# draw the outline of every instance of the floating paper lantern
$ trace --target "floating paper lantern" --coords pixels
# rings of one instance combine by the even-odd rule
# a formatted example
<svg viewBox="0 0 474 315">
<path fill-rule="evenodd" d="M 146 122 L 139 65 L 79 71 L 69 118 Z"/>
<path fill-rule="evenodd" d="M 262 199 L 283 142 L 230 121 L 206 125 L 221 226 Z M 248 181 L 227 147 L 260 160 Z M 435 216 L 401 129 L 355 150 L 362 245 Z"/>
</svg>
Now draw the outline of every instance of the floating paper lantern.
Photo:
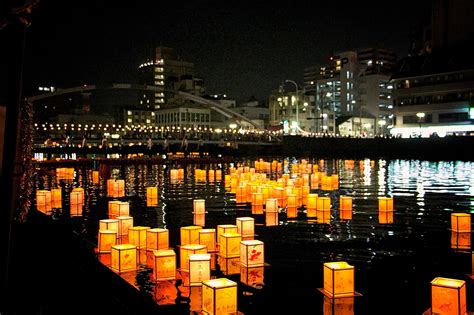
<svg viewBox="0 0 474 315">
<path fill-rule="evenodd" d="M 108 206 L 108 214 L 110 219 L 113 219 L 119 216 L 129 216 L 130 214 L 129 202 L 115 201 L 117 200 L 114 201 L 109 201 Z"/>
<path fill-rule="evenodd" d="M 203 199 L 197 199 L 193 200 L 193 213 L 205 213 L 205 200 Z"/>
<path fill-rule="evenodd" d="M 313 173 L 315 174 L 311 174 L 310 179 L 310 183 L 311 189 L 316 189 L 318 188 L 320 179 L 319 178 L 319 174 L 317 173 Z"/>
<path fill-rule="evenodd" d="M 158 206 L 158 188 L 156 187 L 147 187 L 146 189 L 147 207 L 154 207 Z"/>
<path fill-rule="evenodd" d="M 465 315 L 467 310 L 466 305 L 466 286 L 465 281 L 454 279 L 438 277 L 431 281 L 431 314 L 456 315 Z"/>
<path fill-rule="evenodd" d="M 215 173 L 215 177 L 217 182 L 223 181 L 222 180 L 222 171 L 220 170 L 216 170 Z"/>
<path fill-rule="evenodd" d="M 195 244 L 189 244 L 185 245 L 180 246 L 180 267 L 182 271 L 190 272 L 189 271 L 189 263 L 188 265 L 189 256 L 193 254 L 206 254 L 207 252 L 207 248 L 205 245 Z"/>
<path fill-rule="evenodd" d="M 99 230 L 98 235 L 98 252 L 101 253 L 107 253 L 111 252 L 111 246 L 116 245 L 117 235 L 116 231 L 110 230 Z"/>
<path fill-rule="evenodd" d="M 245 284 L 252 287 L 258 288 L 262 288 L 262 287 L 264 283 L 264 268 L 263 266 L 259 267 L 247 267 L 242 265 L 240 269 L 240 281 Z"/>
<path fill-rule="evenodd" d="M 317 199 L 317 210 L 325 211 L 329 211 L 330 209 L 331 204 L 330 197 L 323 197 L 319 196 Z"/>
<path fill-rule="evenodd" d="M 215 252 L 216 250 L 216 229 L 202 229 L 198 231 L 198 244 L 205 245 L 206 245 L 208 253 L 209 252 Z"/>
<path fill-rule="evenodd" d="M 394 221 L 394 211 L 379 211 L 379 224 L 392 224 Z"/>
<path fill-rule="evenodd" d="M 153 253 L 154 257 L 153 268 L 153 279 L 156 281 L 172 280 L 176 279 L 176 254 L 173 249 L 161 249 L 159 250 L 154 250 Z"/>
<path fill-rule="evenodd" d="M 308 196 L 310 193 L 310 186 L 306 185 L 303 185 L 301 188 L 302 199 L 302 203 L 303 205 L 307 205 L 308 203 Z"/>
<path fill-rule="evenodd" d="M 198 232 L 203 228 L 200 226 L 186 226 L 180 228 L 180 235 L 181 245 L 194 244 L 198 244 L 199 242 L 199 236 Z"/>
<path fill-rule="evenodd" d="M 73 216 L 81 216 L 82 214 L 82 209 L 84 202 L 84 192 L 82 188 L 75 188 L 71 191 L 70 196 L 70 215 Z"/>
<path fill-rule="evenodd" d="M 340 210 L 340 220 L 352 220 L 352 210 Z"/>
<path fill-rule="evenodd" d="M 97 184 L 99 184 L 99 172 L 97 171 L 92 171 L 92 183 L 96 185 Z"/>
<path fill-rule="evenodd" d="M 309 194 L 307 198 L 308 199 L 306 209 L 307 207 L 307 217 L 310 218 L 316 217 L 317 215 L 316 211 L 317 209 L 318 194 Z"/>
<path fill-rule="evenodd" d="M 219 255 L 226 258 L 237 257 L 241 256 L 240 255 L 240 249 L 241 235 L 237 233 L 225 233 L 221 235 L 220 234 L 219 245 Z"/>
<path fill-rule="evenodd" d="M 355 294 L 354 287 L 354 266 L 349 265 L 347 262 L 340 261 L 342 262 L 330 262 L 324 263 L 323 269 L 324 283 L 324 292 L 329 296 L 337 298 L 337 297 L 352 296 Z"/>
<path fill-rule="evenodd" d="M 215 175 L 215 171 L 213 170 L 209 170 L 208 173 L 209 180 L 210 182 L 214 182 L 216 180 Z"/>
<path fill-rule="evenodd" d="M 158 228 L 154 228 L 146 230 L 146 244 L 147 250 L 161 250 L 168 249 L 169 247 L 169 231 L 168 229 Z"/>
<path fill-rule="evenodd" d="M 236 225 L 227 224 L 225 225 L 218 225 L 217 228 L 217 243 L 219 243 L 220 239 L 220 235 L 227 233 L 237 233 L 237 229 L 238 229 Z"/>
<path fill-rule="evenodd" d="M 119 220 L 119 236 L 123 236 L 128 235 L 129 229 L 129 228 L 133 226 L 133 217 L 129 216 L 119 216 L 115 218 L 118 220 Z"/>
<path fill-rule="evenodd" d="M 324 296 L 323 305 L 323 315 L 354 315 L 354 297 L 332 298 Z"/>
<path fill-rule="evenodd" d="M 266 204 L 265 211 L 268 212 L 278 212 L 278 210 L 277 199 L 273 198 L 266 200 Z"/>
<path fill-rule="evenodd" d="M 125 185 L 124 180 L 107 179 L 107 195 L 110 197 L 121 197 L 125 196 L 125 188 L 124 190 Z"/>
<path fill-rule="evenodd" d="M 240 217 L 236 219 L 237 233 L 241 234 L 241 236 L 243 240 L 248 239 L 253 239 L 254 237 L 254 218 L 250 217 Z"/>
<path fill-rule="evenodd" d="M 265 225 L 268 226 L 277 226 L 278 224 L 278 212 L 265 212 Z"/>
<path fill-rule="evenodd" d="M 286 196 L 285 189 L 283 188 L 278 187 L 274 187 L 273 192 L 273 196 L 277 201 L 277 205 L 278 207 L 282 207 L 286 206 Z M 267 199 L 267 203 L 268 201 L 270 199 Z"/>
<path fill-rule="evenodd" d="M 469 232 L 458 232 L 452 231 L 451 234 L 451 248 L 457 250 L 467 250 L 471 249 L 471 233 Z"/>
<path fill-rule="evenodd" d="M 141 249 L 146 248 L 146 233 L 150 228 L 151 227 L 141 226 L 131 226 L 133 227 L 129 227 L 128 236 L 129 234 L 129 243 L 136 246 L 138 248 L 136 249 Z"/>
<path fill-rule="evenodd" d="M 256 193 L 252 193 L 252 209 L 251 207 L 252 214 L 263 214 L 263 193 L 262 193 L 254 192 Z"/>
<path fill-rule="evenodd" d="M 461 232 L 471 232 L 471 215 L 468 213 L 451 213 L 451 229 L 452 231 Z"/>
<path fill-rule="evenodd" d="M 99 230 L 110 230 L 115 231 L 117 239 L 119 235 L 119 220 L 115 219 L 101 219 L 103 220 L 99 220 Z"/>
<path fill-rule="evenodd" d="M 217 279 L 207 280 L 203 281 L 202 286 L 202 311 L 208 314 L 233 314 L 237 312 L 237 283 L 230 280 L 226 278 L 219 278 Z"/>
<path fill-rule="evenodd" d="M 287 209 L 286 214 L 287 212 L 287 218 L 296 218 L 297 216 L 297 195 L 295 194 L 287 194 Z"/>
<path fill-rule="evenodd" d="M 189 286 L 201 286 L 203 280 L 210 280 L 211 260 L 211 254 L 193 254 L 189 256 Z"/>
<path fill-rule="evenodd" d="M 56 188 L 51 189 L 51 204 L 52 208 L 62 208 L 62 193 L 61 189 L 57 188 Z"/>
<path fill-rule="evenodd" d="M 255 267 L 264 265 L 264 242 L 257 240 L 248 240 L 244 241 L 241 241 L 240 246 L 240 261 L 242 265 L 249 267 Z"/>
<path fill-rule="evenodd" d="M 393 211 L 394 209 L 393 198 L 391 197 L 378 197 L 379 211 Z"/>
<path fill-rule="evenodd" d="M 352 197 L 348 196 L 342 196 L 341 194 L 339 202 L 340 210 L 352 210 Z"/>
<path fill-rule="evenodd" d="M 52 210 L 51 199 L 51 192 L 47 190 L 37 190 L 36 195 L 36 204 L 37 210 L 42 212 L 45 213 Z"/>
<path fill-rule="evenodd" d="M 123 244 L 121 245 L 113 245 L 111 248 L 111 268 L 115 271 L 119 273 L 136 270 L 137 266 L 137 249 L 135 245 L 129 244 Z"/>
</svg>

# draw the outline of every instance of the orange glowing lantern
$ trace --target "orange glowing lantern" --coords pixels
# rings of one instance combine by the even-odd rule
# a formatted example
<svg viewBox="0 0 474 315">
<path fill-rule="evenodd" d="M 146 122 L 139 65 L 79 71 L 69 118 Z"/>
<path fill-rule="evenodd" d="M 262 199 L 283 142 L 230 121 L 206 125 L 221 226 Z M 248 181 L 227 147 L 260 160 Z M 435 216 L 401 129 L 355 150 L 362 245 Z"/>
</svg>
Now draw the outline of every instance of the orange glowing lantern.
<svg viewBox="0 0 474 315">
<path fill-rule="evenodd" d="M 318 197 L 317 200 L 317 210 L 324 211 L 330 211 L 331 201 L 330 202 L 330 197 Z"/>
<path fill-rule="evenodd" d="M 264 242 L 257 240 L 248 240 L 244 241 L 241 241 L 240 246 L 240 261 L 243 266 L 250 267 L 256 267 L 264 265 Z"/>
<path fill-rule="evenodd" d="M 103 220 L 99 220 L 99 230 L 111 230 L 115 232 L 116 234 L 116 238 L 118 238 L 119 234 L 119 220 L 115 219 L 101 219 Z"/>
<path fill-rule="evenodd" d="M 215 177 L 217 182 L 223 181 L 222 180 L 222 170 L 215 170 Z"/>
<path fill-rule="evenodd" d="M 70 215 L 73 216 L 81 216 L 82 214 L 82 209 L 84 202 L 84 192 L 81 188 L 81 190 L 75 190 L 78 188 L 76 188 L 71 191 L 70 196 Z"/>
<path fill-rule="evenodd" d="M 172 280 L 176 279 L 176 254 L 173 249 L 161 249 L 159 250 L 154 250 L 153 253 L 154 257 L 153 268 L 153 279 L 156 281 Z"/>
<path fill-rule="evenodd" d="M 147 233 L 146 233 L 150 228 L 151 227 L 141 226 L 131 226 L 133 227 L 129 227 L 129 232 L 128 232 L 130 244 L 134 245 L 138 248 L 136 249 L 141 249 L 146 248 L 146 239 Z"/>
<path fill-rule="evenodd" d="M 193 254 L 207 254 L 207 248 L 205 245 L 195 244 L 189 244 L 185 245 L 180 246 L 180 267 L 182 271 L 190 272 L 189 271 L 189 264 L 188 259 L 189 261 L 189 256 Z"/>
<path fill-rule="evenodd" d="M 209 181 L 211 182 L 215 182 L 215 171 L 211 169 L 208 172 Z"/>
<path fill-rule="evenodd" d="M 217 243 L 219 243 L 220 239 L 220 235 L 228 233 L 237 233 L 237 226 L 235 225 L 225 224 L 227 225 L 218 225 L 217 228 Z"/>
<path fill-rule="evenodd" d="M 465 281 L 454 279 L 438 277 L 431 281 L 431 314 L 456 315 L 463 315 L 467 313 L 466 300 L 466 286 Z"/>
<path fill-rule="evenodd" d="M 323 305 L 323 315 L 354 315 L 354 297 L 350 297 L 336 298 L 336 299 L 324 296 Z"/>
<path fill-rule="evenodd" d="M 208 314 L 233 314 L 237 313 L 237 283 L 225 278 L 217 278 L 219 279 L 206 280 L 202 282 L 202 311 Z"/>
<path fill-rule="evenodd" d="M 36 204 L 37 210 L 42 212 L 45 213 L 52 210 L 51 199 L 51 192 L 47 190 L 37 190 L 36 195 Z"/>
<path fill-rule="evenodd" d="M 307 205 L 307 217 L 309 218 L 313 218 L 317 216 L 316 210 L 317 211 L 318 194 L 308 194 L 307 200 L 308 198 Z"/>
<path fill-rule="evenodd" d="M 203 280 L 210 280 L 211 260 L 211 254 L 193 254 L 189 256 L 189 286 L 201 286 Z"/>
<path fill-rule="evenodd" d="M 220 234 L 219 245 L 219 255 L 226 258 L 239 257 L 240 255 L 240 249 L 241 235 L 237 233 L 225 233 L 221 235 Z"/>
<path fill-rule="evenodd" d="M 129 229 L 129 228 L 133 226 L 133 217 L 129 216 L 119 216 L 115 218 L 118 220 L 119 220 L 119 236 L 123 236 L 128 235 Z"/>
<path fill-rule="evenodd" d="M 319 223 L 328 224 L 330 223 L 331 215 L 331 214 L 330 210 L 318 210 L 320 209 L 316 210 L 316 214 L 317 222 Z"/>
<path fill-rule="evenodd" d="M 193 223 L 195 226 L 199 226 L 204 227 L 205 225 L 205 213 L 193 213 Z"/>
<path fill-rule="evenodd" d="M 458 232 L 452 231 L 451 234 L 451 248 L 457 250 L 470 250 L 471 248 L 471 233 L 469 232 Z"/>
<path fill-rule="evenodd" d="M 199 242 L 199 236 L 198 232 L 203 228 L 200 226 L 186 226 L 180 228 L 180 235 L 181 245 L 194 244 L 198 244 Z"/>
<path fill-rule="evenodd" d="M 158 206 L 158 188 L 156 187 L 147 187 L 146 189 L 147 207 L 154 207 Z"/>
<path fill-rule="evenodd" d="M 99 184 L 99 171 L 92 171 L 92 183 L 95 184 Z"/>
<path fill-rule="evenodd" d="M 107 253 L 111 252 L 111 247 L 116 244 L 117 236 L 116 231 L 108 230 L 99 230 L 98 237 L 98 252 L 101 253 Z"/>
<path fill-rule="evenodd" d="M 108 179 L 107 182 L 107 195 L 110 197 L 121 197 L 125 196 L 125 185 L 124 180 Z"/>
<path fill-rule="evenodd" d="M 250 217 L 240 217 L 236 219 L 237 233 L 241 234 L 242 239 L 245 240 L 249 240 L 254 238 L 254 218 Z"/>
<path fill-rule="evenodd" d="M 245 203 L 246 201 L 246 186 L 241 185 L 237 187 L 236 196 L 236 202 L 239 203 Z"/>
<path fill-rule="evenodd" d="M 394 223 L 394 211 L 379 211 L 379 224 L 390 224 Z"/>
<path fill-rule="evenodd" d="M 278 212 L 278 208 L 277 199 L 273 198 L 270 198 L 266 200 L 266 204 L 265 211 L 268 212 Z"/>
<path fill-rule="evenodd" d="M 394 209 L 393 197 L 378 197 L 379 211 L 393 211 Z"/>
<path fill-rule="evenodd" d="M 205 200 L 203 199 L 197 199 L 193 200 L 193 213 L 205 213 Z"/>
<path fill-rule="evenodd" d="M 108 210 L 109 218 L 113 219 L 119 216 L 129 216 L 130 214 L 129 202 L 115 201 L 109 201 L 108 206 Z"/>
<path fill-rule="evenodd" d="M 245 284 L 252 287 L 258 288 L 262 288 L 264 283 L 264 268 L 263 266 L 259 267 L 246 267 L 242 265 L 240 269 L 240 281 Z"/>
<path fill-rule="evenodd" d="M 354 296 L 355 292 L 354 287 L 354 266 L 349 265 L 347 262 L 342 261 L 340 262 L 330 262 L 324 263 L 323 269 L 324 285 L 324 293 L 329 296 L 335 298 L 347 296 Z"/>
<path fill-rule="evenodd" d="M 307 205 L 308 203 L 308 196 L 310 193 L 310 186 L 306 185 L 303 185 L 301 188 L 302 200 L 302 204 Z"/>
<path fill-rule="evenodd" d="M 339 204 L 341 212 L 343 210 L 352 210 L 352 197 L 348 196 L 345 196 L 341 195 Z"/>
<path fill-rule="evenodd" d="M 146 230 L 146 244 L 147 250 L 164 250 L 169 248 L 169 231 L 168 229 L 158 228 L 154 228 Z"/>
<path fill-rule="evenodd" d="M 296 194 L 287 194 L 287 209 L 286 214 L 287 212 L 287 218 L 296 218 L 297 216 L 297 199 L 298 199 Z"/>
<path fill-rule="evenodd" d="M 206 245 L 208 253 L 211 253 L 216 251 L 216 229 L 202 229 L 198 231 L 198 244 L 205 245 Z"/>
<path fill-rule="evenodd" d="M 61 189 L 57 188 L 55 189 L 51 189 L 51 198 L 52 208 L 62 208 L 62 193 Z"/>
<path fill-rule="evenodd" d="M 135 245 L 129 244 L 122 244 L 120 245 L 113 245 L 111 248 L 111 268 L 115 271 L 119 273 L 136 270 L 137 268 L 137 249 Z"/>
<path fill-rule="evenodd" d="M 451 229 L 452 231 L 461 232 L 471 232 L 471 215 L 468 213 L 451 213 Z"/>
<path fill-rule="evenodd" d="M 252 214 L 263 214 L 263 193 L 262 193 L 254 192 L 256 193 L 252 193 L 252 209 L 251 207 Z"/>
<path fill-rule="evenodd" d="M 317 189 L 319 184 L 319 173 L 313 173 L 312 175 L 311 173 L 310 180 L 310 185 L 312 189 Z"/>
<path fill-rule="evenodd" d="M 218 256 L 218 262 L 221 272 L 225 275 L 231 275 L 238 274 L 240 271 L 240 257 L 227 258 L 220 256 Z"/>
<path fill-rule="evenodd" d="M 266 212 L 265 215 L 265 225 L 268 226 L 276 226 L 279 224 L 278 217 L 278 212 Z"/>
<path fill-rule="evenodd" d="M 157 304 L 160 305 L 174 305 L 176 304 L 176 300 L 178 296 L 178 290 L 175 284 L 175 281 L 160 281 L 156 283 L 155 290 L 154 298 Z"/>
</svg>

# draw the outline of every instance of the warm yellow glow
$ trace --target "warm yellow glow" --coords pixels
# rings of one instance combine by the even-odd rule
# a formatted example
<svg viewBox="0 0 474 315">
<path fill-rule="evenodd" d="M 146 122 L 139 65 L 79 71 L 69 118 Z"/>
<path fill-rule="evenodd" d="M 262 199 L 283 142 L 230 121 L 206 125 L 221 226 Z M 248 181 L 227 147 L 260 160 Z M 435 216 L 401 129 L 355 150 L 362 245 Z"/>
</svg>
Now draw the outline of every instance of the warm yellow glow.
<svg viewBox="0 0 474 315">
<path fill-rule="evenodd" d="M 273 198 L 269 198 L 271 199 L 267 199 L 266 202 L 265 212 L 278 212 L 277 199 Z"/>
<path fill-rule="evenodd" d="M 189 272 L 189 256 L 193 254 L 206 254 L 207 252 L 207 248 L 205 245 L 195 244 L 188 244 L 186 245 L 182 245 L 180 248 L 180 266 L 181 270 Z"/>
<path fill-rule="evenodd" d="M 354 297 L 335 298 L 331 298 L 324 295 L 323 306 L 323 315 L 354 315 Z"/>
<path fill-rule="evenodd" d="M 51 203 L 52 208 L 62 208 L 62 192 L 60 188 L 54 188 L 52 189 L 51 190 Z"/>
<path fill-rule="evenodd" d="M 193 213 L 193 223 L 195 226 L 199 226 L 204 227 L 205 225 L 205 213 Z"/>
<path fill-rule="evenodd" d="M 158 188 L 156 187 L 147 187 L 146 189 L 147 207 L 154 207 L 158 206 Z"/>
<path fill-rule="evenodd" d="M 206 280 L 202 282 L 202 311 L 208 314 L 235 314 L 237 311 L 237 283 L 230 280 L 226 278 L 217 278 L 219 279 Z"/>
<path fill-rule="evenodd" d="M 431 299 L 432 303 L 431 308 L 431 313 L 436 314 L 451 315 L 466 314 L 467 309 L 466 304 L 466 288 L 465 281 L 461 280 L 438 277 L 431 281 Z"/>
<path fill-rule="evenodd" d="M 180 228 L 180 235 L 181 245 L 194 244 L 198 244 L 199 242 L 199 236 L 198 232 L 202 229 L 202 226 L 186 226 Z"/>
<path fill-rule="evenodd" d="M 392 224 L 394 221 L 394 211 L 379 211 L 379 224 Z"/>
<path fill-rule="evenodd" d="M 298 205 L 297 199 L 298 199 L 296 194 L 287 194 L 287 209 L 286 214 L 287 212 L 287 218 L 296 218 L 297 216 L 297 203 Z"/>
<path fill-rule="evenodd" d="M 133 217 L 129 216 L 119 216 L 115 218 L 118 220 L 119 220 L 119 236 L 123 236 L 128 235 L 129 229 L 129 228 L 133 226 Z"/>
<path fill-rule="evenodd" d="M 354 289 L 354 266 L 349 265 L 347 262 L 340 261 L 342 262 L 330 262 L 324 263 L 323 269 L 324 285 L 324 290 L 329 296 L 334 297 L 353 296 L 355 292 Z"/>
<path fill-rule="evenodd" d="M 278 224 L 278 212 L 265 212 L 265 225 L 268 226 L 277 226 Z"/>
<path fill-rule="evenodd" d="M 168 229 L 158 228 L 151 228 L 153 229 L 148 229 L 146 232 L 146 244 L 147 250 L 164 250 L 169 248 L 169 231 Z"/>
<path fill-rule="evenodd" d="M 110 197 L 121 197 L 125 196 L 125 185 L 124 180 L 107 179 L 107 195 Z"/>
<path fill-rule="evenodd" d="M 259 267 L 249 267 L 241 266 L 240 271 L 240 281 L 245 284 L 252 287 L 260 288 L 263 286 L 264 282 L 264 268 L 263 266 Z"/>
<path fill-rule="evenodd" d="M 339 204 L 341 212 L 343 210 L 352 210 L 352 197 L 348 196 L 342 196 L 341 194 Z"/>
<path fill-rule="evenodd" d="M 452 231 L 461 232 L 471 232 L 471 215 L 468 213 L 451 213 L 451 229 Z"/>
<path fill-rule="evenodd" d="M 210 275 L 211 265 L 210 261 L 212 256 L 209 254 L 193 254 L 189 256 L 189 286 L 201 286 L 203 280 L 210 280 Z"/>
<path fill-rule="evenodd" d="M 151 227 L 139 226 L 131 226 L 133 227 L 129 227 L 129 243 L 136 246 L 138 250 L 139 249 L 146 248 L 146 233 L 150 228 Z"/>
<path fill-rule="evenodd" d="M 208 253 L 209 252 L 215 252 L 216 250 L 216 229 L 202 229 L 198 231 L 198 236 L 199 240 L 198 243 L 202 245 L 206 245 Z"/>
<path fill-rule="evenodd" d="M 330 197 L 323 197 L 319 196 L 317 199 L 317 210 L 324 211 L 328 211 L 330 210 L 331 202 Z"/>
<path fill-rule="evenodd" d="M 458 232 L 452 231 L 451 234 L 451 248 L 457 250 L 470 250 L 471 248 L 471 233 L 469 232 Z"/>
<path fill-rule="evenodd" d="M 116 244 L 117 236 L 117 235 L 116 231 L 108 230 L 99 230 L 98 237 L 98 252 L 101 253 L 106 253 L 111 252 L 111 247 Z"/>
<path fill-rule="evenodd" d="M 194 200 L 193 201 L 193 211 L 196 215 L 197 213 L 201 214 L 205 213 L 205 200 L 203 199 L 196 199 Z"/>
<path fill-rule="evenodd" d="M 240 261 L 243 266 L 250 267 L 264 266 L 264 242 L 257 240 L 247 240 L 245 241 L 241 241 L 240 246 Z"/>
<path fill-rule="evenodd" d="M 130 215 L 129 210 L 129 203 L 115 200 L 113 201 L 109 201 L 108 206 L 108 214 L 110 219 L 113 219 L 119 216 L 128 216 Z"/>
<path fill-rule="evenodd" d="M 36 204 L 37 210 L 42 212 L 45 213 L 52 210 L 51 199 L 51 192 L 47 190 L 37 190 L 36 193 Z"/>
<path fill-rule="evenodd" d="M 99 172 L 97 171 L 92 171 L 92 183 L 95 184 L 99 184 Z"/>
<path fill-rule="evenodd" d="M 111 248 L 111 268 L 115 271 L 120 273 L 128 271 L 136 270 L 137 266 L 137 250 L 135 245 L 127 244 L 120 245 L 113 245 Z"/>
<path fill-rule="evenodd" d="M 221 235 L 220 234 L 219 243 L 219 255 L 226 258 L 237 257 L 241 256 L 240 255 L 240 249 L 241 235 L 237 233 L 225 233 Z"/>
<path fill-rule="evenodd" d="M 237 227 L 236 225 L 226 224 L 224 225 L 218 225 L 217 228 L 217 236 L 216 234 L 217 239 L 216 240 L 218 244 L 220 240 L 220 235 L 227 233 L 237 233 Z"/>
<path fill-rule="evenodd" d="M 318 194 L 308 194 L 307 199 L 307 216 L 308 218 L 312 218 L 317 216 L 316 212 L 317 208 Z"/>
<path fill-rule="evenodd" d="M 391 197 L 378 197 L 379 209 L 379 211 L 393 211 L 394 209 L 393 198 Z"/>
<path fill-rule="evenodd" d="M 103 220 L 99 220 L 99 230 L 110 230 L 115 231 L 117 239 L 119 235 L 119 220 L 115 219 L 101 219 Z"/>
<path fill-rule="evenodd" d="M 254 237 L 254 218 L 250 217 L 240 217 L 236 219 L 237 233 L 241 234 L 242 238 L 248 239 Z"/>
<path fill-rule="evenodd" d="M 154 257 L 153 268 L 153 279 L 156 281 L 168 280 L 172 280 L 176 279 L 176 254 L 173 249 L 163 249 L 159 250 L 154 250 L 153 253 Z"/>
</svg>

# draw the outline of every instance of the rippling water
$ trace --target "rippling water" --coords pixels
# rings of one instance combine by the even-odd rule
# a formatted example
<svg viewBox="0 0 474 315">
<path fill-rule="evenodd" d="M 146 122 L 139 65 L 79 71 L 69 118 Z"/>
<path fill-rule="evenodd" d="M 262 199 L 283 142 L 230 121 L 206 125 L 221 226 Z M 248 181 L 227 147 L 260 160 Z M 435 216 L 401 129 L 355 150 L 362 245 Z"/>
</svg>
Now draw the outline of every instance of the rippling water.
<svg viewBox="0 0 474 315">
<path fill-rule="evenodd" d="M 281 308 L 294 308 L 294 313 L 337 314 L 337 308 L 348 310 L 348 314 L 420 314 L 430 307 L 431 280 L 438 276 L 467 280 L 468 310 L 474 310 L 474 294 L 472 281 L 467 275 L 474 274 L 471 241 L 466 249 L 460 250 L 451 246 L 450 216 L 452 212 L 474 213 L 474 162 L 434 162 L 411 160 L 374 161 L 310 160 L 321 165 L 320 170 L 339 175 L 339 189 L 326 191 L 319 189 L 311 191 L 332 197 L 331 220 L 329 224 L 321 224 L 307 218 L 301 209 L 296 219 L 287 219 L 285 212 L 279 213 L 279 226 L 265 227 L 263 216 L 251 214 L 249 203 L 236 203 L 235 196 L 226 191 L 222 181 L 197 182 L 194 177 L 194 169 L 222 169 L 223 178 L 234 164 L 184 164 L 185 173 L 184 182 L 171 183 L 168 169 L 181 165 L 144 165 L 115 167 L 120 177 L 126 180 L 126 197 L 120 199 L 130 202 L 130 215 L 134 217 L 134 225 L 167 228 L 170 232 L 170 245 L 178 253 L 179 227 L 193 224 L 192 199 L 206 198 L 206 227 L 213 228 L 220 224 L 234 224 L 237 217 L 254 216 L 256 224 L 256 238 L 265 242 L 264 284 L 257 287 L 245 286 L 240 280 L 240 274 L 221 275 L 239 283 L 238 310 L 246 314 L 284 313 Z M 98 220 L 107 218 L 107 202 L 112 199 L 106 196 L 104 178 L 99 185 L 91 185 L 91 169 L 77 168 L 75 181 L 70 183 L 61 182 L 64 197 L 75 186 L 84 187 L 87 192 L 83 218 L 74 218 L 77 228 L 90 242 L 97 243 Z M 318 290 L 323 285 L 322 268 L 324 262 L 344 260 L 355 267 L 355 288 L 362 296 L 356 298 L 347 305 L 330 305 Z M 379 224 L 377 196 L 394 196 L 394 224 Z M 353 220 L 339 221 L 339 195 L 353 196 Z M 38 189 L 49 189 L 58 185 L 53 170 L 41 169 L 38 173 Z M 159 186 L 159 207 L 146 207 L 146 186 Z M 187 311 L 199 310 L 199 299 L 193 289 L 186 292 L 191 299 Z M 161 303 L 164 297 L 160 295 L 166 283 L 153 288 L 154 298 Z M 183 288 L 170 286 L 176 297 L 169 300 L 179 302 Z M 284 171 L 290 170 L 296 159 L 286 158 Z M 240 165 L 253 166 L 253 161 L 241 160 Z M 129 281 L 140 287 L 138 277 Z M 67 208 L 68 200 L 63 200 L 63 207 Z"/>
</svg>

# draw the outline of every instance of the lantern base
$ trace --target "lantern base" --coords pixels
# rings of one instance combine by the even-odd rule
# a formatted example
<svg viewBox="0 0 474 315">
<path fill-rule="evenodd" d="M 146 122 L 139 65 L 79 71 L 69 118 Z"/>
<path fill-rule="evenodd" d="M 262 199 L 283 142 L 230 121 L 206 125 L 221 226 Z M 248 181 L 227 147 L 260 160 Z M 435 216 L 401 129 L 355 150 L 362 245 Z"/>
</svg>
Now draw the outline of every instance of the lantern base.
<svg viewBox="0 0 474 315">
<path fill-rule="evenodd" d="M 430 307 L 429 309 L 422 313 L 422 315 L 437 315 L 440 313 L 432 313 L 432 311 Z M 463 315 L 474 315 L 474 312 L 470 312 L 468 311 Z"/>
<path fill-rule="evenodd" d="M 335 299 L 340 298 L 355 297 L 359 297 L 363 295 L 355 290 L 353 293 L 343 294 L 333 295 L 322 288 L 320 288 L 316 289 L 325 295 L 326 297 Z"/>
</svg>

